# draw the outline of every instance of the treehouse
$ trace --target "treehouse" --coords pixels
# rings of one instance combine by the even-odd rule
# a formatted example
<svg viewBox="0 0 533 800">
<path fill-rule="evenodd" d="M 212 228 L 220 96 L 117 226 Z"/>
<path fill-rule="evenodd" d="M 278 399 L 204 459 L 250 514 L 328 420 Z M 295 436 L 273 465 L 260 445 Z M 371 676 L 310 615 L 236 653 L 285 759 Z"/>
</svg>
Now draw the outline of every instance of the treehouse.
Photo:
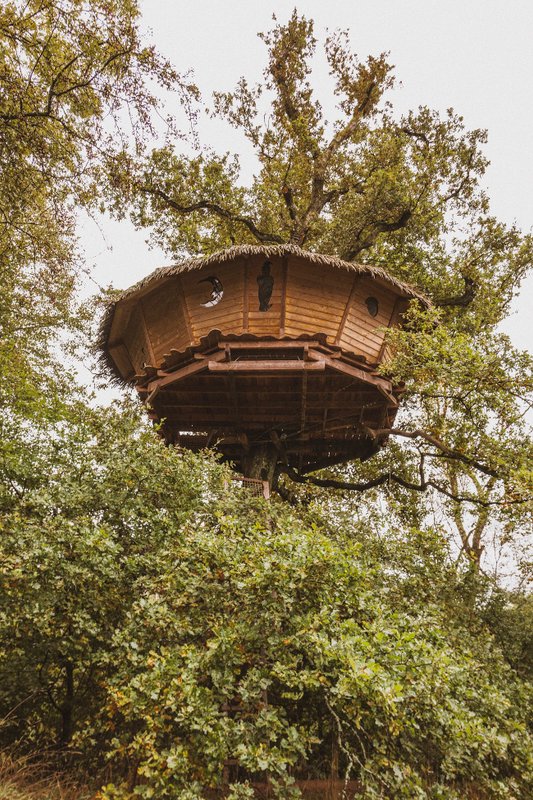
<svg viewBox="0 0 533 800">
<path fill-rule="evenodd" d="M 343 262 L 334 257 L 315 254 L 290 245 L 281 246 L 240 246 L 158 270 L 123 293 L 108 309 L 102 324 L 101 347 L 107 365 L 120 383 L 134 385 L 153 420 L 159 421 L 165 441 L 192 449 L 215 448 L 245 476 L 271 481 L 277 462 L 304 473 L 352 459 L 366 459 L 376 451 L 385 438 L 375 433 L 391 427 L 399 405 L 400 389 L 377 370 L 389 358 L 385 330 L 398 325 L 412 297 L 427 302 L 412 288 L 394 279 L 382 269 Z"/>
</svg>

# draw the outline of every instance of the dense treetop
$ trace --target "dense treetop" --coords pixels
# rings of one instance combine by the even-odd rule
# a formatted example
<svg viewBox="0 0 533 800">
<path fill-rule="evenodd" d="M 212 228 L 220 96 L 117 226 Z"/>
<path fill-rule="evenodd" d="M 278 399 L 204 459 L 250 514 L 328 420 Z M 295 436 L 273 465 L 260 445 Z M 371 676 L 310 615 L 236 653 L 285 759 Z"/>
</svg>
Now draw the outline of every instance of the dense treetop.
<svg viewBox="0 0 533 800">
<path fill-rule="evenodd" d="M 258 84 L 243 76 L 234 90 L 216 92 L 207 109 L 236 128 L 254 149 L 257 168 L 250 186 L 240 182 L 238 154 L 219 154 L 210 142 L 191 157 L 171 143 L 135 161 L 125 155 L 115 162 L 114 207 L 118 214 L 125 212 L 124 197 L 130 198 L 134 223 L 150 229 L 153 240 L 176 256 L 212 252 L 237 242 L 294 243 L 310 249 L 381 266 L 427 292 L 435 302 L 432 310 L 410 309 L 410 323 L 403 332 L 389 334 L 397 355 L 387 369 L 406 386 L 403 414 L 391 435 L 404 444 L 372 460 L 368 467 L 351 467 L 352 479 L 320 478 L 322 485 L 365 490 L 382 478 L 407 490 L 441 492 L 452 525 L 457 528 L 464 550 L 478 563 L 483 549 L 483 535 L 495 520 L 512 530 L 529 495 L 531 453 L 525 421 L 531 402 L 531 357 L 516 350 L 498 328 L 531 263 L 533 239 L 492 216 L 483 184 L 485 131 L 466 129 L 462 117 L 450 109 L 443 116 L 425 106 L 401 116 L 394 111 L 394 75 L 386 54 L 361 60 L 351 52 L 348 34 L 339 32 L 327 36 L 323 46 L 332 79 L 337 118 L 327 120 L 313 86 L 312 69 L 317 43 L 312 22 L 294 12 L 288 22 L 260 35 L 268 59 L 263 78 Z M 457 499 L 473 501 L 464 517 Z"/>
</svg>

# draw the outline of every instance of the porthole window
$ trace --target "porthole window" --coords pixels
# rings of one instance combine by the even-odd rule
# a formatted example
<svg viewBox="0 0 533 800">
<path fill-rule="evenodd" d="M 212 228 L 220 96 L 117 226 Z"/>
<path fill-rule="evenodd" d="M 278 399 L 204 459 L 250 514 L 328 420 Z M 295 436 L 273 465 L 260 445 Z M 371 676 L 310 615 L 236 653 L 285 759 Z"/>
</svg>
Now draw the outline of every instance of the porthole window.
<svg viewBox="0 0 533 800">
<path fill-rule="evenodd" d="M 374 297 L 371 296 L 366 299 L 365 302 L 368 312 L 372 317 L 376 317 L 378 313 L 379 307 L 378 300 Z"/>
<path fill-rule="evenodd" d="M 222 282 L 215 276 L 209 276 L 199 281 L 199 283 L 211 283 L 211 293 L 209 299 L 204 303 L 200 303 L 201 306 L 207 308 L 217 305 L 222 299 L 224 292 Z"/>
</svg>

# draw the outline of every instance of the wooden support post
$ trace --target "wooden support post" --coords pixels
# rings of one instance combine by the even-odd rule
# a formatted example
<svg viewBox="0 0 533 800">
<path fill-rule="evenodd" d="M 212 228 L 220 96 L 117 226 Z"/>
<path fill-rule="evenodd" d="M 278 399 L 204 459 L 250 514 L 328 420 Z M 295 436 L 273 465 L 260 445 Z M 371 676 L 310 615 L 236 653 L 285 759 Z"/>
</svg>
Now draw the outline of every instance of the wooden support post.
<svg viewBox="0 0 533 800">
<path fill-rule="evenodd" d="M 330 777 L 329 796 L 330 800 L 337 800 L 339 794 L 338 790 L 339 782 L 339 746 L 335 729 L 332 733 L 331 760 L 330 769 Z"/>
<path fill-rule="evenodd" d="M 300 423 L 300 431 L 303 431 L 305 428 L 306 415 L 307 407 L 307 392 L 308 378 L 307 373 L 304 372 L 302 379 L 302 393 L 301 400 Z"/>
</svg>

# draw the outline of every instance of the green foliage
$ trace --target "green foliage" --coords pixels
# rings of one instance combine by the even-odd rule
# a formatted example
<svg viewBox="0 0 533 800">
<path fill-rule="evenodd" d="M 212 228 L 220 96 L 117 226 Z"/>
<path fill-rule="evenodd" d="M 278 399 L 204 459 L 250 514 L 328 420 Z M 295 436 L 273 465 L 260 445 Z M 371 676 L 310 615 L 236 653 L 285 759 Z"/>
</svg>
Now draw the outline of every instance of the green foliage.
<svg viewBox="0 0 533 800">
<path fill-rule="evenodd" d="M 140 428 L 138 417 L 124 410 L 92 412 L 78 408 L 78 422 L 42 426 L 40 431 L 34 424 L 29 432 L 13 432 L 10 459 L 3 461 L 0 529 L 2 533 L 2 567 L 1 640 L 2 706 L 8 710 L 22 704 L 11 720 L 20 735 L 32 737 L 43 745 L 57 726 L 53 738 L 65 743 L 71 739 L 74 715 L 79 723 L 84 713 L 92 713 L 113 632 L 132 601 L 132 587 L 137 576 L 150 573 L 161 543 L 201 501 L 200 492 L 205 484 L 207 461 L 192 461 L 169 450 L 153 434 Z M 77 699 L 87 696 L 89 712 Z"/>
<path fill-rule="evenodd" d="M 182 87 L 178 74 L 148 46 L 143 44 L 138 30 L 138 4 L 130 0 L 13 0 L 0 7 L 0 271 L 2 275 L 2 303 L 0 309 L 0 404 L 3 409 L 17 405 L 27 417 L 34 405 L 38 415 L 57 381 L 61 382 L 61 368 L 54 364 L 51 354 L 69 330 L 77 333 L 87 320 L 87 313 L 77 302 L 75 294 L 83 261 L 76 249 L 75 214 L 81 207 L 93 211 L 101 205 L 100 192 L 109 175 L 109 164 L 128 142 L 133 151 L 141 152 L 146 135 L 151 132 L 151 117 L 157 101 L 149 87 L 151 81 Z M 124 119 L 130 120 L 129 130 L 124 128 Z"/>
<path fill-rule="evenodd" d="M 11 709 L 3 739 L 21 738 L 35 746 L 55 740 L 82 754 L 84 763 L 108 761 L 116 777 L 102 797 L 200 797 L 222 783 L 225 763 L 237 797 L 249 783 L 269 777 L 275 796 L 291 796 L 296 779 L 328 776 L 333 748 L 338 751 L 340 773 L 360 782 L 366 797 L 461 797 L 474 790 L 487 797 L 526 797 L 529 775 L 525 685 L 514 668 L 524 669 L 524 647 L 503 654 L 489 631 L 491 594 L 481 583 L 475 588 L 457 571 L 440 536 L 413 530 L 385 539 L 347 513 L 327 520 L 316 507 L 295 515 L 285 503 L 248 500 L 242 489 L 224 488 L 225 470 L 205 458 L 166 448 L 128 408 L 79 414 L 78 423 L 49 427 L 12 443 L 21 460 L 12 462 L 2 499 L 0 652 L 2 707 Z M 505 647 L 503 617 L 495 635 Z M 484 604 L 485 624 L 473 604 Z"/>
<path fill-rule="evenodd" d="M 480 182 L 485 166 L 482 131 L 468 132 L 452 111 L 442 119 L 426 108 L 397 120 L 386 102 L 393 78 L 385 56 L 356 61 L 341 34 L 325 44 L 342 118 L 329 127 L 311 89 L 310 60 L 316 44 L 311 23 L 297 15 L 262 37 L 269 54 L 264 86 L 252 87 L 243 79 L 235 92 L 216 95 L 213 109 L 242 131 L 257 150 L 259 169 L 252 187 L 239 186 L 238 159 L 206 150 L 189 159 L 166 147 L 142 157 L 155 100 L 147 87 L 152 78 L 195 95 L 139 37 L 137 4 L 128 0 L 5 2 L 0 11 L 0 266 L 4 281 L 0 325 L 0 665 L 1 743 L 23 749 L 46 748 L 106 779 L 100 798 L 205 798 L 228 782 L 230 798 L 252 798 L 252 783 L 268 780 L 274 797 L 296 797 L 298 778 L 327 777 L 333 772 L 356 781 L 366 798 L 527 798 L 532 778 L 530 733 L 531 603 L 525 591 L 499 587 L 478 570 L 488 533 L 515 542 L 524 532 L 530 454 L 522 421 L 530 362 L 495 331 L 530 260 L 530 239 L 490 218 Z M 289 504 L 253 500 L 227 480 L 227 471 L 208 454 L 194 455 L 165 446 L 131 403 L 100 410 L 70 374 L 58 345 L 84 328 L 91 311 L 77 306 L 74 207 L 97 208 L 104 194 L 118 215 L 129 211 L 173 252 L 208 252 L 236 241 L 288 241 L 378 263 L 426 288 L 440 305 L 426 313 L 412 307 L 405 328 L 392 336 L 390 372 L 405 385 L 404 417 L 388 446 L 366 464 L 333 471 L 331 475 L 358 482 L 383 474 L 400 476 L 361 498 L 306 489 Z M 441 493 L 438 508 L 408 486 L 425 477 Z M 273 100 L 270 126 L 259 123 L 265 95 Z M 451 524 L 458 533 L 466 561 L 449 547 Z M 121 128 L 125 109 L 134 123 L 128 134 Z"/>
</svg>

